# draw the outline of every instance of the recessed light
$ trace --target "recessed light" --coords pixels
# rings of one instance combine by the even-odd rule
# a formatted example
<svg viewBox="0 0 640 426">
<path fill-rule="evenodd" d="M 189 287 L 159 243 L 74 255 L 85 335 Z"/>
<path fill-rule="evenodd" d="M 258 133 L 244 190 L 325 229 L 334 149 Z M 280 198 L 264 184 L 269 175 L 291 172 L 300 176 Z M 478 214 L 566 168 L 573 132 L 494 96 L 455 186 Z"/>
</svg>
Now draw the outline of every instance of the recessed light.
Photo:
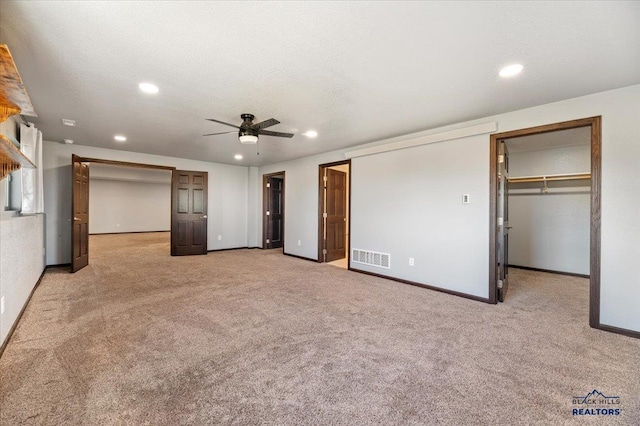
<svg viewBox="0 0 640 426">
<path fill-rule="evenodd" d="M 139 88 L 144 92 L 150 94 L 155 94 L 159 92 L 159 88 L 155 85 L 151 83 L 147 82 L 141 82 L 143 83 L 139 83 Z"/>
<path fill-rule="evenodd" d="M 242 160 L 243 158 L 244 157 L 240 154 L 237 154 L 233 157 L 237 160 Z"/>
<path fill-rule="evenodd" d="M 115 137 L 114 135 L 114 139 L 117 141 L 122 142 L 124 142 L 128 139 L 124 136 L 120 135 L 116 135 Z"/>
<path fill-rule="evenodd" d="M 318 133 L 314 130 L 310 130 L 306 132 L 303 135 L 310 138 L 314 138 L 317 137 Z"/>
<path fill-rule="evenodd" d="M 74 120 L 68 119 L 64 119 L 63 117 L 62 122 L 62 124 L 66 126 L 70 126 L 72 127 L 76 126 L 76 121 Z"/>
<path fill-rule="evenodd" d="M 523 66 L 520 64 L 514 64 L 505 67 L 500 70 L 499 75 L 504 78 L 514 76 L 518 74 L 523 70 Z"/>
<path fill-rule="evenodd" d="M 64 139 L 64 143 L 67 144 L 73 144 L 74 142 L 74 140 L 70 139 Z"/>
</svg>

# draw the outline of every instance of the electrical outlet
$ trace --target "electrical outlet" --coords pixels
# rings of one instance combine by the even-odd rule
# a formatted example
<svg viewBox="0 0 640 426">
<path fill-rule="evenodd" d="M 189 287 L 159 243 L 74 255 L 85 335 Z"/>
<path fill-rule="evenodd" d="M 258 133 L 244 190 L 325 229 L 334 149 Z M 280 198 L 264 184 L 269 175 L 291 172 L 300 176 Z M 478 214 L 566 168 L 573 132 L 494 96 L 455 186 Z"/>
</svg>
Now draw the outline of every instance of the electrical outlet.
<svg viewBox="0 0 640 426">
<path fill-rule="evenodd" d="M 298 240 L 297 244 L 299 245 L 297 246 L 301 246 L 301 240 Z"/>
<path fill-rule="evenodd" d="M 218 235 L 218 238 L 217 238 L 219 241 L 222 240 L 222 235 Z"/>
<path fill-rule="evenodd" d="M 411 257 L 409 259 L 409 266 L 414 266 L 414 259 L 415 258 Z"/>
<path fill-rule="evenodd" d="M 462 203 L 465 204 L 469 204 L 470 202 L 470 195 L 468 194 L 463 194 L 462 197 Z"/>
<path fill-rule="evenodd" d="M 3 295 L 0 299 L 0 314 L 3 314 L 5 309 L 5 298 Z"/>
</svg>

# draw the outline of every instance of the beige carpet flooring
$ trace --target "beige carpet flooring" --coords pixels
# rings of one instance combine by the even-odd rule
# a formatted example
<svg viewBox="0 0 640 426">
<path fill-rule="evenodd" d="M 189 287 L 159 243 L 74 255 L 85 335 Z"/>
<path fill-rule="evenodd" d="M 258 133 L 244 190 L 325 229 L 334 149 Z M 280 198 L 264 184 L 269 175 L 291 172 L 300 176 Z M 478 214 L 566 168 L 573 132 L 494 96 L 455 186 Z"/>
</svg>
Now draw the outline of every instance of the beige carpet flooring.
<svg viewBox="0 0 640 426">
<path fill-rule="evenodd" d="M 170 257 L 167 233 L 95 236 L 91 238 L 91 266 L 73 275 L 62 269 L 49 269 L 0 360 L 0 424 L 5 425 L 37 424 L 58 425 L 315 424 L 319 425 L 414 424 L 486 425 L 491 424 L 640 424 L 640 340 L 588 328 L 588 281 L 583 279 L 513 269 L 508 303 L 494 306 L 282 255 L 280 251 L 235 250 L 190 257 Z M 609 396 L 620 396 L 620 417 L 588 418 L 572 416 L 573 396 L 585 395 L 595 388 Z"/>
</svg>

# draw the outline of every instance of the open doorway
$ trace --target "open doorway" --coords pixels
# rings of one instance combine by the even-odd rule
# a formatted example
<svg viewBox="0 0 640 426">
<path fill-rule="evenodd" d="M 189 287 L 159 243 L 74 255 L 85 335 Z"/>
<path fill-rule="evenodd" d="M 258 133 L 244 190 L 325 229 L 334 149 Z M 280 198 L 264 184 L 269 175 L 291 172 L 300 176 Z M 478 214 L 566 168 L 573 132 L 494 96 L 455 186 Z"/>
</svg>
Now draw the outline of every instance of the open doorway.
<svg viewBox="0 0 640 426">
<path fill-rule="evenodd" d="M 71 272 L 76 272 L 89 264 L 90 235 L 159 232 L 168 232 L 166 237 L 170 242 L 171 255 L 207 254 L 207 188 L 208 176 L 206 172 L 178 171 L 173 167 L 88 158 L 72 155 L 72 201 Z"/>
<path fill-rule="evenodd" d="M 100 235 L 111 234 L 119 234 L 170 230 L 171 200 L 171 179 L 173 168 L 169 167 L 86 158 L 73 155 L 73 182 L 72 201 L 73 211 L 71 272 L 76 272 L 89 264 L 89 254 L 90 238 L 96 238 Z"/>
<path fill-rule="evenodd" d="M 600 276 L 600 217 L 601 117 L 578 120 L 491 135 L 490 156 L 491 193 L 490 202 L 491 214 L 489 299 L 491 303 L 509 302 L 508 289 L 511 276 L 522 277 L 523 269 L 538 274 L 550 273 L 584 277 L 585 300 L 588 293 L 589 319 L 590 326 L 599 328 Z M 517 269 L 510 275 L 510 267 Z"/>
<path fill-rule="evenodd" d="M 263 175 L 263 228 L 262 249 L 280 249 L 284 252 L 285 222 L 285 171 Z"/>
<path fill-rule="evenodd" d="M 350 188 L 351 164 L 350 160 L 319 165 L 319 210 L 318 261 L 327 263 L 331 265 L 347 269 L 349 268 L 350 250 Z"/>
</svg>

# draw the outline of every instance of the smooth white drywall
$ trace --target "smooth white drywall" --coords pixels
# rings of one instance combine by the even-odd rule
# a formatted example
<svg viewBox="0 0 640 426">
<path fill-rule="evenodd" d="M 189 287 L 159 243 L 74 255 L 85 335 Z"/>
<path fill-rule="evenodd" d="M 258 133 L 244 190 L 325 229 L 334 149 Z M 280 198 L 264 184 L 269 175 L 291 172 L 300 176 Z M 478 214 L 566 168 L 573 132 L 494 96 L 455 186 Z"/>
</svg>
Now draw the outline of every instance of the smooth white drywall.
<svg viewBox="0 0 640 426">
<path fill-rule="evenodd" d="M 483 143 L 485 136 L 481 135 L 370 156 L 354 158 L 352 162 L 352 185 L 351 230 L 352 248 L 388 253 L 391 255 L 391 269 L 387 270 L 352 262 L 351 267 L 440 287 L 481 297 L 487 297 L 488 249 L 489 169 L 489 145 Z M 462 194 L 470 194 L 471 204 L 462 204 Z M 414 258 L 414 266 L 409 265 L 409 257 Z"/>
<path fill-rule="evenodd" d="M 490 136 L 484 135 L 462 143 L 456 140 L 442 142 L 443 147 L 433 150 L 428 146 L 408 148 L 405 157 L 414 165 L 405 168 L 394 163 L 399 157 L 393 152 L 377 154 L 381 160 L 354 159 L 352 165 L 352 247 L 375 249 L 391 253 L 394 259 L 390 270 L 376 270 L 394 277 L 415 276 L 408 269 L 405 257 L 410 253 L 428 253 L 435 246 L 429 238 L 434 222 L 442 219 L 443 213 L 436 210 L 424 211 L 423 191 L 435 191 L 410 183 L 415 179 L 424 181 L 428 173 L 421 170 L 416 174 L 416 164 L 432 165 L 436 160 L 432 157 L 436 151 L 443 155 L 437 161 L 461 166 L 438 166 L 445 173 L 438 177 L 438 183 L 446 187 L 449 181 L 453 181 L 452 198 L 459 198 L 467 184 L 480 193 L 471 195 L 471 209 L 485 204 L 486 209 L 473 210 L 467 219 L 478 226 L 469 227 L 461 222 L 447 228 L 447 253 L 467 252 L 468 244 L 478 246 L 473 258 L 479 259 L 466 264 L 455 255 L 429 267 L 441 270 L 444 281 L 440 281 L 436 272 L 417 276 L 415 281 L 453 290 L 464 288 L 470 294 L 488 297 L 489 169 L 488 149 Z M 498 122 L 498 132 L 502 132 L 587 117 L 602 115 L 602 151 L 601 298 L 600 312 L 602 324 L 640 331 L 640 279 L 637 273 L 637 261 L 640 257 L 640 192 L 640 119 L 640 85 L 628 87 L 489 117 L 361 146 L 372 146 L 493 121 Z M 344 159 L 345 150 L 341 150 L 259 168 L 259 175 L 282 170 L 286 171 L 286 185 L 285 252 L 292 254 L 317 259 L 318 196 L 318 164 Z M 375 175 L 369 168 L 374 164 L 385 166 L 377 172 L 385 179 L 384 185 L 398 187 L 384 202 L 388 206 L 411 211 L 407 214 L 421 220 L 408 222 L 368 220 L 368 226 L 358 225 L 356 217 L 374 213 L 379 208 L 362 192 L 376 194 L 380 177 L 369 182 L 362 177 Z M 476 173 L 477 183 L 459 179 L 459 173 Z M 468 280 L 452 283 L 445 276 L 451 272 Z M 398 234 L 418 236 L 404 242 L 399 241 Z M 424 264 L 424 260 L 416 257 L 416 265 Z M 414 199 L 421 200 L 417 207 L 411 203 Z M 300 247 L 294 243 L 299 239 L 303 240 Z M 477 243 L 484 238 L 486 244 Z M 442 226 L 452 223 L 446 220 Z M 454 207 L 453 212 L 460 217 Z"/>
<path fill-rule="evenodd" d="M 162 231 L 169 231 L 171 223 L 171 172 L 167 170 L 161 170 L 133 167 L 125 167 L 95 163 L 90 166 L 89 227 L 89 234 Z"/>
<path fill-rule="evenodd" d="M 71 259 L 70 251 L 71 219 L 71 155 L 76 154 L 83 157 L 169 166 L 183 170 L 208 171 L 208 250 L 247 246 L 248 173 L 246 167 L 219 164 L 200 161 L 76 145 L 67 145 L 46 140 L 43 147 L 45 193 L 47 260 L 48 265 L 69 263 Z M 216 237 L 222 235 L 221 241 Z"/>
<path fill-rule="evenodd" d="M 16 216 L 14 212 L 4 212 L 3 207 L 0 213 L 0 298 L 4 298 L 5 310 L 0 315 L 0 346 L 4 343 L 9 331 L 16 321 L 30 294 L 44 269 L 44 215 Z M 18 124 L 16 118 L 12 117 L 0 124 L 0 133 L 17 139 Z M 8 178 L 6 177 L 0 181 L 0 199 L 4 208 L 5 186 Z M 21 200 L 20 185 L 11 198 Z M 12 174 L 20 177 L 20 170 Z"/>
<path fill-rule="evenodd" d="M 247 232 L 247 246 L 252 248 L 257 247 L 261 247 L 260 215 L 261 207 L 261 185 L 258 181 L 262 178 L 259 175 L 259 169 L 256 167 L 249 167 L 247 171 L 249 180 L 248 199 Z"/>
<path fill-rule="evenodd" d="M 170 184 L 129 181 L 124 181 L 97 179 L 90 179 L 89 216 L 89 234 L 163 231 L 169 231 L 171 224 L 171 188 Z"/>
<path fill-rule="evenodd" d="M 590 254 L 590 180 L 572 181 L 552 182 L 548 184 L 548 193 L 543 193 L 543 183 L 511 184 L 509 194 L 509 223 L 512 227 L 509 233 L 509 263 L 515 265 L 588 275 Z M 510 153 L 509 159 L 511 177 L 586 172 L 590 172 L 590 138 L 587 134 L 586 144 L 552 149 Z"/>
<path fill-rule="evenodd" d="M 26 216 L 6 217 L 0 220 L 0 297 L 4 297 L 5 310 L 0 316 L 0 345 L 4 342 L 11 328 L 16 321 L 45 267 L 44 256 L 44 214 Z"/>
</svg>

